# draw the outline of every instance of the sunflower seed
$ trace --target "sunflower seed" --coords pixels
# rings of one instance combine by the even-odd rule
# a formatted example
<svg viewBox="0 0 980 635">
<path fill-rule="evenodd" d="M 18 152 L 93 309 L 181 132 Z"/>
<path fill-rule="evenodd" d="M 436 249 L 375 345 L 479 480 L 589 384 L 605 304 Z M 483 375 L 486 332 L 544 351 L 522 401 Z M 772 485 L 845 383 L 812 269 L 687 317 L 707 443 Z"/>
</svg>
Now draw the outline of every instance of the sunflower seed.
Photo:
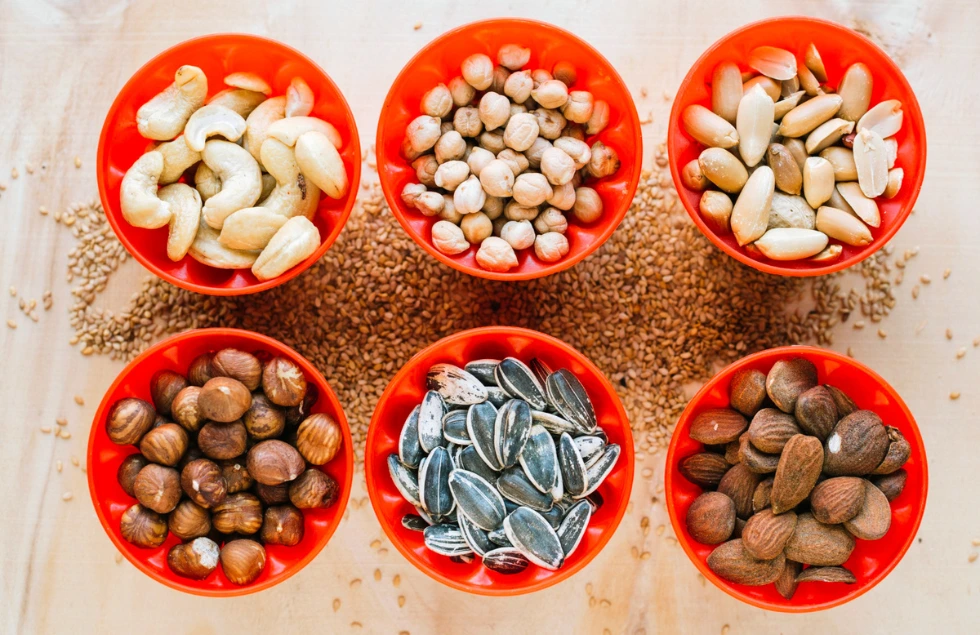
<svg viewBox="0 0 980 635">
<path fill-rule="evenodd" d="M 858 217 L 871 227 L 876 228 L 880 226 L 880 212 L 876 202 L 871 198 L 865 196 L 859 184 L 854 182 L 837 183 L 837 189 L 846 202 Z"/>
<path fill-rule="evenodd" d="M 544 410 L 548 404 L 545 398 L 544 390 L 531 369 L 521 361 L 514 358 L 509 357 L 502 360 L 495 369 L 495 378 L 498 385 L 514 398 L 522 400 L 536 410 Z"/>
<path fill-rule="evenodd" d="M 571 555 L 580 543 L 586 532 L 592 513 L 592 507 L 588 501 L 579 501 L 567 514 L 556 531 L 566 558 Z"/>
<path fill-rule="evenodd" d="M 525 570 L 530 563 L 530 561 L 522 555 L 520 551 L 509 546 L 495 549 L 486 553 L 483 558 L 483 563 L 488 569 L 504 575 L 516 574 Z"/>
<path fill-rule="evenodd" d="M 492 543 L 501 547 L 513 547 L 512 543 L 507 537 L 502 527 L 488 533 L 488 538 Z M 519 507 L 515 507 L 516 510 Z M 515 510 L 511 510 L 511 513 Z"/>
<path fill-rule="evenodd" d="M 530 434 L 519 458 L 519 462 L 530 482 L 543 493 L 550 493 L 552 489 L 556 487 L 558 475 L 555 469 L 557 461 L 554 441 L 546 429 L 538 424 L 530 428 Z"/>
<path fill-rule="evenodd" d="M 419 442 L 419 418 L 420 406 L 417 405 L 412 411 L 403 426 L 399 437 L 398 452 L 399 458 L 404 465 L 413 468 L 418 468 L 420 461 L 424 454 Z"/>
<path fill-rule="evenodd" d="M 837 143 L 843 136 L 852 132 L 854 128 L 855 122 L 840 118 L 834 118 L 820 125 L 809 134 L 805 142 L 805 147 L 809 155 L 815 154 L 828 147 Z"/>
<path fill-rule="evenodd" d="M 887 151 L 882 138 L 874 129 L 866 128 L 859 131 L 854 141 L 853 153 L 858 174 L 859 186 L 866 197 L 873 199 L 884 193 L 888 180 L 888 162 Z"/>
<path fill-rule="evenodd" d="M 415 514 L 407 514 L 402 517 L 401 522 L 402 526 L 411 531 L 422 532 L 429 526 L 429 523 L 420 516 Z"/>
<path fill-rule="evenodd" d="M 427 375 L 427 388 L 438 392 L 447 403 L 461 405 L 471 405 L 483 402 L 487 399 L 486 387 L 474 376 L 468 372 L 452 364 L 435 364 L 430 369 Z"/>
<path fill-rule="evenodd" d="M 539 512 L 544 519 L 555 529 L 557 530 L 565 516 L 565 512 L 562 508 L 555 505 L 552 509 L 546 512 Z"/>
<path fill-rule="evenodd" d="M 739 245 L 743 246 L 760 238 L 766 231 L 772 199 L 775 187 L 774 172 L 767 166 L 761 165 L 753 172 L 739 194 L 734 205 L 731 220 L 731 227 Z"/>
<path fill-rule="evenodd" d="M 761 46 L 752 50 L 749 54 L 747 61 L 748 66 L 773 79 L 781 81 L 793 79 L 797 74 L 797 61 L 794 54 L 784 49 L 770 46 Z"/>
<path fill-rule="evenodd" d="M 569 434 L 565 433 L 559 438 L 558 454 L 563 483 L 566 491 L 573 496 L 578 496 L 584 493 L 588 485 L 587 476 L 587 468 L 578 446 Z M 595 454 L 601 457 L 601 451 Z"/>
<path fill-rule="evenodd" d="M 477 526 L 467 518 L 465 514 L 461 514 L 458 519 L 461 533 L 465 541 L 473 552 L 482 557 L 488 552 L 498 547 L 488 539 L 487 532 Z"/>
<path fill-rule="evenodd" d="M 589 502 L 592 507 L 594 514 L 604 503 L 604 499 L 600 493 L 596 491 L 592 493 L 585 497 L 585 500 Z"/>
<path fill-rule="evenodd" d="M 427 527 L 424 531 L 424 542 L 427 548 L 439 554 L 449 556 L 460 556 L 472 553 L 459 528 L 454 525 L 444 524 Z"/>
<path fill-rule="evenodd" d="M 587 469 L 587 481 L 588 485 L 583 495 L 576 496 L 577 499 L 592 494 L 603 482 L 613 469 L 621 453 L 621 447 L 616 444 L 608 444 L 604 450 L 599 460 Z"/>
<path fill-rule="evenodd" d="M 835 184 L 834 171 L 832 164 L 824 158 L 818 157 L 808 157 L 803 169 L 804 194 L 807 202 L 811 208 L 818 208 L 829 200 L 833 192 Z"/>
<path fill-rule="evenodd" d="M 502 389 L 496 386 L 491 387 L 487 387 L 488 397 L 487 401 L 492 404 L 496 408 L 500 409 L 511 397 Z"/>
<path fill-rule="evenodd" d="M 475 556 L 471 553 L 466 554 L 451 556 L 450 559 L 453 562 L 459 564 L 472 564 L 475 560 Z"/>
<path fill-rule="evenodd" d="M 705 148 L 698 157 L 698 164 L 704 176 L 722 190 L 730 194 L 738 193 L 744 186 L 748 178 L 748 173 L 743 163 L 733 154 L 726 150 L 718 148 Z"/>
<path fill-rule="evenodd" d="M 842 99 L 839 116 L 852 121 L 858 121 L 868 110 L 870 102 L 873 84 L 873 80 L 870 69 L 864 63 L 855 63 L 848 67 L 838 86 L 837 93 Z"/>
<path fill-rule="evenodd" d="M 556 450 L 553 455 L 553 470 L 555 474 L 555 484 L 550 490 L 550 494 L 553 502 L 557 502 L 563 498 L 565 493 L 563 480 Z"/>
<path fill-rule="evenodd" d="M 421 505 L 420 499 L 419 484 L 416 474 L 400 462 L 397 454 L 391 454 L 388 458 L 388 463 L 389 473 L 396 487 L 404 499 L 415 506 Z"/>
<path fill-rule="evenodd" d="M 419 505 L 415 506 L 417 516 L 418 515 L 425 522 L 429 525 L 434 525 L 441 524 L 443 520 L 443 517 L 434 517 L 427 512 Z"/>
<path fill-rule="evenodd" d="M 578 427 L 572 423 L 554 414 L 542 411 L 532 410 L 532 422 L 537 425 L 540 425 L 553 434 L 558 435 L 566 432 L 571 433 L 580 433 Z"/>
<path fill-rule="evenodd" d="M 532 358 L 529 363 L 529 367 L 532 371 L 540 384 L 543 386 L 547 378 L 552 372 L 551 368 L 544 362 L 538 358 Z"/>
<path fill-rule="evenodd" d="M 448 480 L 449 488 L 456 502 L 458 508 L 473 524 L 482 529 L 490 531 L 498 527 L 506 514 L 503 500 L 492 484 L 474 472 L 463 470 L 455 470 L 450 473 Z"/>
<path fill-rule="evenodd" d="M 840 95 L 832 94 L 816 96 L 801 104 L 784 115 L 780 123 L 779 134 L 788 137 L 802 137 L 835 116 L 841 108 L 842 99 Z"/>
<path fill-rule="evenodd" d="M 462 447 L 456 458 L 455 464 L 458 469 L 463 469 L 478 474 L 486 480 L 492 483 L 496 481 L 498 473 L 484 462 L 473 445 Z"/>
<path fill-rule="evenodd" d="M 447 450 L 449 454 L 452 469 L 456 469 L 458 466 L 458 456 L 460 452 L 464 446 L 459 444 L 449 443 L 447 446 Z"/>
<path fill-rule="evenodd" d="M 778 228 L 769 230 L 753 244 L 768 258 L 779 261 L 797 260 L 807 258 L 818 254 L 827 246 L 828 236 L 819 231 L 809 229 L 789 228 Z"/>
<path fill-rule="evenodd" d="M 564 554 L 561 544 L 556 532 L 540 514 L 527 507 L 521 507 L 504 519 L 503 524 L 506 535 L 516 549 L 530 561 L 550 570 L 557 570 L 563 564 Z"/>
<path fill-rule="evenodd" d="M 455 410 L 447 413 L 442 420 L 443 436 L 448 441 L 460 445 L 470 445 L 472 442 L 467 432 L 466 425 L 467 412 L 464 410 Z"/>
<path fill-rule="evenodd" d="M 476 451 L 487 466 L 496 471 L 500 471 L 503 467 L 498 460 L 494 444 L 495 430 L 495 423 L 497 416 L 497 411 L 492 404 L 485 402 L 471 407 L 467 413 L 466 423 L 468 435 L 471 440 Z"/>
<path fill-rule="evenodd" d="M 418 416 L 418 432 L 419 442 L 422 450 L 428 453 L 437 447 L 445 446 L 446 442 L 442 430 L 442 419 L 446 411 L 445 404 L 440 394 L 431 390 L 426 393 L 422 402 Z"/>
<path fill-rule="evenodd" d="M 806 67 L 811 71 L 818 81 L 823 82 L 828 80 L 824 64 L 820 55 L 814 44 L 810 43 L 805 51 L 804 62 Z"/>
<path fill-rule="evenodd" d="M 873 238 L 869 229 L 859 218 L 844 211 L 831 207 L 823 206 L 817 211 L 816 222 L 816 228 L 831 238 L 839 240 L 846 244 L 854 246 L 863 246 L 871 243 Z"/>
<path fill-rule="evenodd" d="M 884 192 L 883 195 L 886 199 L 894 198 L 900 190 L 904 177 L 904 170 L 901 168 L 895 168 L 888 171 L 888 183 Z"/>
<path fill-rule="evenodd" d="M 774 103 L 761 87 L 755 86 L 744 95 L 739 104 L 736 122 L 739 154 L 747 167 L 752 167 L 758 164 L 766 153 L 772 133 L 774 118 Z"/>
<path fill-rule="evenodd" d="M 597 426 L 597 420 L 594 408 L 584 387 L 575 375 L 566 369 L 561 369 L 549 375 L 546 384 L 548 398 L 560 414 L 567 420 L 575 424 L 580 432 L 587 434 L 595 430 Z"/>
<path fill-rule="evenodd" d="M 519 399 L 511 399 L 497 413 L 494 430 L 494 446 L 497 460 L 505 468 L 516 465 L 530 434 L 532 424 L 531 411 L 527 402 Z"/>
<path fill-rule="evenodd" d="M 602 437 L 593 435 L 591 436 L 583 436 L 575 438 L 574 442 L 578 449 L 583 461 L 587 462 L 596 455 L 600 454 L 606 442 Z"/>
<path fill-rule="evenodd" d="M 550 495 L 541 493 L 527 478 L 520 468 L 508 468 L 496 480 L 497 490 L 506 498 L 515 503 L 533 508 L 540 511 L 549 511 L 553 506 L 553 501 Z"/>
<path fill-rule="evenodd" d="M 422 461 L 419 472 L 419 495 L 423 508 L 431 514 L 446 516 L 453 510 L 455 503 L 448 484 L 449 476 L 451 469 L 451 462 L 447 450 L 442 447 L 437 447 Z"/>
<path fill-rule="evenodd" d="M 485 386 L 498 386 L 494 375 L 495 367 L 499 364 L 499 360 L 493 359 L 482 359 L 469 362 L 464 367 L 465 371 L 475 377 Z"/>
</svg>

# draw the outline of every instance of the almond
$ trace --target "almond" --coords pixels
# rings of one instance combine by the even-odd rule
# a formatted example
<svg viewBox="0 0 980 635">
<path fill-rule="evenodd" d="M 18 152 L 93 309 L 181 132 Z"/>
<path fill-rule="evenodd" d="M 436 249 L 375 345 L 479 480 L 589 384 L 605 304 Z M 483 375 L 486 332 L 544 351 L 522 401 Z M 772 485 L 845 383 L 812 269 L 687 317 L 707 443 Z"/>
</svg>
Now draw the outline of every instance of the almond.
<svg viewBox="0 0 980 635">
<path fill-rule="evenodd" d="M 767 396 L 765 387 L 766 381 L 766 375 L 757 369 L 742 369 L 735 373 L 732 379 L 730 389 L 730 401 L 731 407 L 749 417 L 754 416 L 763 405 Z"/>
<path fill-rule="evenodd" d="M 774 408 L 766 408 L 759 411 L 753 418 L 748 430 L 749 434 L 749 441 L 760 451 L 770 453 L 777 453 L 781 452 L 789 439 L 802 431 L 791 414 L 787 414 Z"/>
<path fill-rule="evenodd" d="M 911 448 L 908 442 L 897 428 L 890 426 L 886 426 L 886 430 L 890 441 L 886 455 L 882 462 L 871 474 L 882 475 L 894 472 L 903 466 L 908 459 L 911 453 Z"/>
<path fill-rule="evenodd" d="M 856 579 L 853 573 L 847 569 L 842 567 L 809 567 L 801 572 L 796 578 L 796 583 L 812 581 L 827 582 L 841 582 L 847 584 L 854 584 Z"/>
<path fill-rule="evenodd" d="M 787 542 L 794 531 L 797 521 L 797 515 L 792 511 L 778 515 L 773 514 L 772 509 L 765 509 L 749 518 L 743 531 L 742 538 L 744 548 L 754 557 L 761 560 L 769 560 L 778 556 L 783 550 Z"/>
<path fill-rule="evenodd" d="M 769 454 L 761 451 L 754 447 L 746 434 L 741 439 L 738 454 L 738 462 L 744 464 L 753 472 L 760 474 L 769 474 L 775 472 L 778 466 L 779 458 L 779 454 Z"/>
<path fill-rule="evenodd" d="M 788 600 L 792 598 L 795 593 L 798 584 L 796 579 L 802 569 L 802 564 L 788 559 L 785 562 L 784 568 L 774 583 L 777 591 L 783 597 Z"/>
<path fill-rule="evenodd" d="M 840 525 L 827 525 L 819 522 L 809 513 L 799 514 L 795 530 L 786 545 L 784 552 L 788 559 L 818 566 L 837 566 L 846 562 L 855 546 L 855 538 Z"/>
<path fill-rule="evenodd" d="M 811 511 L 814 517 L 820 522 L 827 524 L 839 524 L 854 518 L 863 507 L 865 498 L 865 480 L 857 477 L 834 477 L 826 480 L 816 485 L 810 496 Z"/>
<path fill-rule="evenodd" d="M 770 477 L 763 480 L 758 484 L 754 493 L 752 502 L 753 512 L 757 513 L 771 506 L 770 497 L 774 478 Z"/>
<path fill-rule="evenodd" d="M 686 519 L 687 528 L 692 538 L 701 544 L 719 544 L 729 539 L 734 529 L 736 517 L 735 506 L 732 500 L 727 496 L 718 492 L 706 492 L 697 497 L 687 512 Z"/>
<path fill-rule="evenodd" d="M 741 538 L 742 533 L 746 525 L 746 521 L 741 518 L 736 518 L 735 525 L 733 532 L 731 537 L 732 539 Z"/>
<path fill-rule="evenodd" d="M 904 488 L 907 478 L 907 473 L 903 468 L 891 474 L 872 478 L 871 483 L 885 494 L 886 498 L 890 501 L 894 500 L 900 495 Z"/>
<path fill-rule="evenodd" d="M 837 408 L 833 397 L 829 389 L 824 386 L 815 386 L 799 396 L 795 409 L 796 420 L 802 430 L 807 433 L 818 438 L 823 442 L 831 433 L 838 420 Z"/>
<path fill-rule="evenodd" d="M 723 456 L 714 453 L 704 452 L 687 457 L 681 461 L 678 468 L 682 475 L 693 483 L 705 488 L 718 486 L 724 475 L 729 471 L 730 466 Z"/>
<path fill-rule="evenodd" d="M 837 425 L 831 435 L 827 438 L 824 449 L 824 471 L 830 476 L 841 476 L 846 475 L 861 476 L 869 474 L 881 464 L 887 453 L 890 443 L 887 432 L 879 416 L 871 411 L 859 410 L 842 419 Z"/>
<path fill-rule="evenodd" d="M 787 413 L 793 413 L 799 396 L 817 384 L 817 371 L 815 366 L 808 360 L 801 358 L 793 358 L 776 362 L 768 373 L 766 385 L 768 395 L 779 409 Z"/>
<path fill-rule="evenodd" d="M 752 514 L 752 498 L 756 487 L 761 478 L 758 474 L 754 473 L 746 466 L 741 463 L 730 468 L 721 479 L 718 485 L 718 491 L 728 496 L 734 502 L 737 516 L 747 520 Z"/>
<path fill-rule="evenodd" d="M 866 495 L 863 506 L 856 516 L 844 523 L 844 527 L 857 538 L 868 540 L 876 540 L 881 538 L 887 533 L 891 523 L 891 508 L 888 500 L 884 493 L 868 481 L 864 481 Z"/>
<path fill-rule="evenodd" d="M 742 433 L 747 429 L 748 423 L 744 416 L 732 409 L 726 408 L 705 410 L 697 415 L 691 425 L 689 432 L 690 437 L 695 440 L 707 445 L 714 445 L 725 444 L 737 440 Z"/>
<path fill-rule="evenodd" d="M 771 504 L 774 513 L 779 514 L 792 509 L 808 497 L 820 475 L 824 459 L 824 452 L 819 440 L 814 437 L 803 435 L 796 435 L 789 440 L 781 454 L 771 493 Z"/>
<path fill-rule="evenodd" d="M 825 387 L 831 395 L 836 407 L 838 417 L 843 418 L 859 409 L 857 406 L 844 392 L 832 385 L 826 384 Z"/>
<path fill-rule="evenodd" d="M 739 439 L 730 443 L 725 446 L 725 454 L 724 452 L 725 459 L 731 466 L 741 462 L 740 453 L 740 448 L 742 441 L 748 437 L 747 431 L 740 435 Z"/>
<path fill-rule="evenodd" d="M 727 542 L 716 548 L 707 558 L 707 566 L 720 577 L 730 582 L 752 586 L 760 586 L 774 582 L 783 570 L 785 563 L 785 559 L 782 553 L 772 560 L 759 560 L 750 555 L 740 539 L 736 539 Z"/>
</svg>

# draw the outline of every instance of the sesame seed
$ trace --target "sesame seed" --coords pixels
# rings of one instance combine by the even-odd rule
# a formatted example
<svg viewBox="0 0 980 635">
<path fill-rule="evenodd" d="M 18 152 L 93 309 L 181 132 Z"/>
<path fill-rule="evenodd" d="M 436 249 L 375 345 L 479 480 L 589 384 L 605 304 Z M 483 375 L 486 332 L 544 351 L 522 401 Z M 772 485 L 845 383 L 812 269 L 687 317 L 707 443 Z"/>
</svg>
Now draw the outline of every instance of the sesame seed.
<svg viewBox="0 0 980 635">
<path fill-rule="evenodd" d="M 14 166 L 11 170 L 11 178 L 14 179 L 18 179 L 20 174 L 18 169 Z"/>
<path fill-rule="evenodd" d="M 887 333 L 884 329 L 880 328 L 877 331 L 879 338 L 883 339 L 887 338 Z"/>
<path fill-rule="evenodd" d="M 41 426 L 39 429 L 41 433 L 45 434 L 49 434 L 52 432 L 52 428 L 48 426 Z"/>
<path fill-rule="evenodd" d="M 968 562 L 972 563 L 976 561 L 980 555 L 976 552 L 972 552 L 968 557 Z"/>
<path fill-rule="evenodd" d="M 84 398 L 80 395 L 75 395 L 74 398 L 75 403 L 79 405 L 80 406 L 84 406 L 85 403 Z"/>
<path fill-rule="evenodd" d="M 56 419 L 56 423 L 60 426 L 67 426 L 68 422 L 66 418 L 60 417 Z"/>
<path fill-rule="evenodd" d="M 78 458 L 74 456 L 71 457 L 71 462 L 74 466 L 78 467 L 80 464 L 80 462 Z"/>
<path fill-rule="evenodd" d="M 17 323 L 13 320 L 8 318 L 7 323 L 8 328 L 12 329 L 16 329 L 17 327 Z"/>
<path fill-rule="evenodd" d="M 57 460 L 56 463 L 56 471 L 60 473 L 63 471 L 63 463 L 61 460 Z"/>
<path fill-rule="evenodd" d="M 401 579 L 399 574 L 397 574 L 393 577 L 392 582 L 393 586 L 397 587 L 400 586 Z"/>
<path fill-rule="evenodd" d="M 67 440 L 71 438 L 71 433 L 66 430 L 63 430 L 59 428 L 60 433 L 60 437 L 65 440 Z"/>
<path fill-rule="evenodd" d="M 949 395 L 949 399 L 952 400 L 958 400 L 962 394 L 958 391 L 951 391 Z"/>
<path fill-rule="evenodd" d="M 405 606 L 406 600 L 405 596 L 401 595 L 397 597 L 397 601 L 399 608 L 401 608 Z"/>
<path fill-rule="evenodd" d="M 28 174 L 32 174 L 36 171 L 32 163 L 28 162 L 25 165 L 25 170 Z"/>
<path fill-rule="evenodd" d="M 17 293 L 17 291 L 16 287 L 10 285 L 9 289 L 9 293 L 11 297 L 16 297 Z"/>
<path fill-rule="evenodd" d="M 65 491 L 62 495 L 62 500 L 67 502 L 68 501 L 72 500 L 73 496 L 74 495 L 70 492 Z"/>
<path fill-rule="evenodd" d="M 374 539 L 370 544 L 370 548 L 374 550 L 378 549 L 381 545 L 382 544 L 381 540 L 377 539 Z"/>
<path fill-rule="evenodd" d="M 966 354 L 967 350 L 965 347 L 960 347 L 956 352 L 956 359 L 962 359 Z"/>
<path fill-rule="evenodd" d="M 417 31 L 421 29 L 423 25 L 424 24 L 420 21 L 418 21 L 413 25 L 413 29 Z"/>
<path fill-rule="evenodd" d="M 332 603 L 332 608 L 334 612 L 336 612 L 340 609 L 341 605 L 341 601 L 339 598 L 335 598 Z"/>
<path fill-rule="evenodd" d="M 931 278 L 928 274 L 924 274 L 920 276 L 920 282 L 924 284 L 930 284 L 931 282 Z"/>
<path fill-rule="evenodd" d="M 948 340 L 952 340 L 953 338 L 953 333 L 951 329 L 947 328 L 945 332 L 946 339 Z"/>
<path fill-rule="evenodd" d="M 382 578 L 382 573 L 380 569 L 375 569 L 374 573 L 374 577 L 375 581 L 380 581 Z"/>
<path fill-rule="evenodd" d="M 74 158 L 74 164 L 76 168 L 81 168 L 82 166 L 82 161 L 80 157 L 76 155 Z"/>
<path fill-rule="evenodd" d="M 358 578 L 354 578 L 356 579 L 351 580 L 349 587 L 352 589 L 358 588 L 361 584 L 362 580 Z"/>
<path fill-rule="evenodd" d="M 943 280 L 948 279 L 951 273 L 951 269 L 948 268 L 944 270 L 943 275 Z"/>
</svg>

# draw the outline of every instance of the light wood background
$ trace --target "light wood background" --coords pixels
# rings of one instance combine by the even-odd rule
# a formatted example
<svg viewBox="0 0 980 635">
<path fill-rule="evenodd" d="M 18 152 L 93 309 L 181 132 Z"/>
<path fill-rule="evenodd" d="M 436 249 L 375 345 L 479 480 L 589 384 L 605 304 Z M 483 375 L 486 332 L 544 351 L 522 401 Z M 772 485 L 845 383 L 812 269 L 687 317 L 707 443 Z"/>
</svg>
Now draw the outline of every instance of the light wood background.
<svg viewBox="0 0 980 635">
<path fill-rule="evenodd" d="M 977 212 L 980 135 L 977 120 L 980 7 L 966 0 L 693 2 L 539 0 L 535 2 L 326 2 L 4 0 L 0 2 L 0 185 L 0 312 L 21 325 L 15 331 L 0 325 L 0 632 L 261 633 L 345 632 L 358 627 L 370 633 L 500 632 L 664 633 L 773 632 L 829 633 L 980 632 L 980 562 L 967 562 L 980 532 L 978 445 L 980 441 L 980 350 L 969 343 L 980 334 L 980 216 Z M 744 606 L 702 580 L 671 536 L 663 503 L 650 503 L 661 482 L 663 456 L 647 457 L 638 465 L 632 509 L 608 547 L 588 568 L 566 583 L 526 598 L 480 599 L 445 588 L 412 568 L 389 544 L 370 548 L 382 536 L 358 475 L 348 519 L 316 561 L 285 584 L 257 595 L 227 601 L 191 597 L 159 586 L 123 560 L 120 564 L 89 503 L 84 474 L 69 461 L 83 456 L 94 407 L 122 365 L 103 358 L 84 358 L 69 346 L 68 289 L 63 277 L 71 236 L 37 211 L 41 204 L 53 211 L 97 195 L 94 166 L 99 129 L 115 92 L 146 59 L 184 39 L 209 32 L 242 31 L 273 37 L 304 51 L 328 70 L 355 110 L 365 148 L 372 143 L 379 109 L 390 82 L 414 51 L 443 30 L 476 19 L 514 13 L 556 22 L 590 41 L 617 66 L 636 96 L 649 148 L 662 139 L 672 91 L 701 50 L 726 32 L 748 21 L 791 12 L 828 17 L 869 32 L 898 60 L 918 94 L 927 121 L 930 163 L 917 211 L 893 242 L 899 250 L 920 246 L 882 340 L 871 331 L 841 330 L 834 348 L 852 350 L 898 388 L 919 420 L 928 450 L 932 477 L 929 500 L 919 539 L 893 574 L 876 589 L 848 605 L 811 616 L 784 616 Z M 24 318 L 5 290 L 12 284 L 29 299 L 51 288 L 56 305 L 35 324 Z M 120 308 L 146 273 L 132 262 L 113 282 L 105 301 Z M 67 441 L 37 431 L 63 415 L 73 436 Z M 925 273 L 933 279 L 914 303 L 909 295 L 912 280 Z M 645 516 L 668 531 L 644 537 L 639 521 Z M 644 561 L 630 556 L 634 546 L 653 555 Z M 963 360 L 953 359 L 960 346 L 970 349 Z M 957 402 L 947 398 L 952 389 L 963 393 Z"/>
</svg>

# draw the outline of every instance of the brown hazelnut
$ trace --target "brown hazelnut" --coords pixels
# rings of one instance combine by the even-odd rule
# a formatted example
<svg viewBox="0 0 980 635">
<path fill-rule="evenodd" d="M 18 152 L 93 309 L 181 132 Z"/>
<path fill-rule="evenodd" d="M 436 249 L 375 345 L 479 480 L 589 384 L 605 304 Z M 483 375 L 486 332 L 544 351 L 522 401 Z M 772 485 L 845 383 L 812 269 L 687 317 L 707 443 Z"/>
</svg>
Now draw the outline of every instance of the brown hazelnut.
<svg viewBox="0 0 980 635">
<path fill-rule="evenodd" d="M 228 495 L 223 502 L 213 507 L 212 512 L 212 526 L 223 534 L 237 533 L 246 534 L 253 534 L 260 529 L 263 519 L 262 505 L 258 498 L 249 493 L 238 493 Z"/>
<path fill-rule="evenodd" d="M 216 569 L 220 557 L 218 544 L 209 538 L 199 537 L 190 542 L 176 545 L 169 551 L 167 561 L 170 568 L 175 573 L 183 577 L 198 580 L 204 579 Z"/>
<path fill-rule="evenodd" d="M 262 387 L 267 397 L 275 404 L 281 406 L 295 406 L 301 404 L 306 393 L 307 387 L 307 382 L 304 374 L 297 364 L 283 357 L 276 357 L 266 363 L 262 373 Z"/>
<path fill-rule="evenodd" d="M 192 461 L 199 459 L 206 458 L 202 451 L 197 447 L 192 445 L 187 451 L 175 467 L 182 471 L 185 466 Z"/>
<path fill-rule="evenodd" d="M 173 371 L 167 370 L 162 370 L 154 374 L 150 383 L 151 397 L 157 412 L 166 415 L 171 415 L 171 404 L 175 397 L 183 388 L 187 386 L 187 380 L 181 375 Z"/>
<path fill-rule="evenodd" d="M 210 368 L 213 377 L 229 377 L 237 380 L 246 386 L 249 391 L 254 391 L 260 386 L 262 374 L 262 366 L 258 359 L 253 355 L 234 348 L 227 348 L 217 351 L 211 360 Z"/>
<path fill-rule="evenodd" d="M 206 536 L 211 530 L 210 513 L 204 508 L 190 500 L 185 499 L 181 501 L 169 516 L 168 525 L 170 532 L 183 540 L 188 540 L 199 537 Z"/>
<path fill-rule="evenodd" d="M 176 465 L 182 457 L 188 446 L 188 437 L 183 428 L 176 424 L 166 423 L 153 429 L 146 433 L 140 443 L 140 449 L 142 453 L 149 461 L 169 466 Z"/>
<path fill-rule="evenodd" d="M 134 492 L 133 488 L 136 477 L 141 469 L 149 463 L 141 454 L 137 453 L 126 457 L 121 464 L 117 472 L 117 479 L 124 492 L 130 496 L 134 496 Z"/>
<path fill-rule="evenodd" d="M 266 485 L 256 482 L 253 489 L 254 492 L 265 505 L 275 505 L 289 502 L 289 482 L 276 485 Z"/>
<path fill-rule="evenodd" d="M 122 514 L 120 522 L 120 530 L 124 539 L 137 546 L 144 548 L 158 547 L 165 542 L 168 534 L 167 522 L 165 517 L 151 510 L 145 508 L 139 504 L 135 504 Z"/>
<path fill-rule="evenodd" d="M 266 509 L 260 537 L 264 543 L 291 546 L 298 544 L 302 540 L 304 533 L 304 520 L 302 512 L 292 505 L 283 505 L 279 506 L 272 506 Z"/>
<path fill-rule="evenodd" d="M 315 384 L 309 383 L 307 387 L 307 392 L 302 401 L 299 405 L 286 408 L 284 412 L 286 420 L 286 424 L 290 426 L 296 426 L 311 413 L 313 408 L 319 399 L 319 390 Z"/>
<path fill-rule="evenodd" d="M 227 488 L 221 472 L 221 468 L 215 463 L 207 459 L 197 459 L 187 464 L 183 469 L 181 475 L 181 487 L 190 499 L 204 508 L 211 508 L 224 501 L 227 495 Z"/>
<path fill-rule="evenodd" d="M 214 459 L 233 459 L 243 454 L 247 446 L 247 431 L 242 421 L 234 421 L 230 423 L 220 423 L 212 421 L 204 425 L 198 434 L 198 446 L 205 455 Z"/>
<path fill-rule="evenodd" d="M 285 416 L 283 412 L 269 401 L 267 397 L 261 394 L 254 394 L 250 408 L 243 417 L 243 422 L 251 437 L 257 440 L 261 440 L 279 437 L 285 428 Z"/>
<path fill-rule="evenodd" d="M 135 398 L 125 398 L 116 402 L 109 411 L 106 422 L 106 428 L 109 438 L 118 445 L 137 444 L 143 436 L 153 425 L 156 415 L 154 408 L 149 402 Z"/>
<path fill-rule="evenodd" d="M 174 398 L 171 405 L 171 413 L 175 421 L 189 432 L 197 432 L 206 419 L 201 415 L 198 403 L 201 388 L 196 386 L 187 386 L 178 393 Z"/>
<path fill-rule="evenodd" d="M 139 473 L 134 482 L 134 496 L 143 506 L 156 512 L 163 514 L 168 513 L 176 507 L 182 495 L 179 472 L 175 469 L 151 463 L 145 466 Z"/>
<path fill-rule="evenodd" d="M 297 507 L 301 509 L 328 507 L 335 502 L 339 494 L 339 486 L 335 479 L 318 469 L 308 469 L 291 483 L 289 489 L 290 501 Z"/>
<path fill-rule="evenodd" d="M 214 376 L 211 370 L 211 362 L 213 355 L 212 353 L 206 353 L 199 356 L 193 360 L 188 370 L 188 380 L 191 385 L 202 386 Z"/>
<path fill-rule="evenodd" d="M 341 446 L 343 438 L 339 425 L 327 414 L 319 413 L 306 418 L 298 427 L 296 448 L 309 463 L 316 465 L 323 465 L 335 457 Z"/>
<path fill-rule="evenodd" d="M 231 582 L 238 585 L 250 584 L 257 579 L 264 569 L 266 561 L 266 553 L 264 547 L 256 541 L 247 539 L 240 539 L 227 542 L 221 550 L 220 559 L 224 573 Z"/>
<path fill-rule="evenodd" d="M 240 419 L 250 407 L 252 397 L 250 391 L 239 381 L 231 378 L 223 377 L 217 377 L 208 381 L 202 388 L 198 398 L 198 405 L 201 414 L 204 418 L 220 422 L 231 422 Z"/>
<path fill-rule="evenodd" d="M 247 490 L 254 484 L 254 480 L 249 473 L 247 469 L 245 460 L 231 459 L 233 460 L 225 460 L 220 462 L 222 473 L 229 494 Z"/>
<path fill-rule="evenodd" d="M 256 481 L 268 485 L 274 485 L 293 480 L 302 473 L 306 466 L 304 459 L 294 447 L 280 440 L 265 440 L 252 447 L 247 456 L 247 463 L 248 471 Z"/>
</svg>

